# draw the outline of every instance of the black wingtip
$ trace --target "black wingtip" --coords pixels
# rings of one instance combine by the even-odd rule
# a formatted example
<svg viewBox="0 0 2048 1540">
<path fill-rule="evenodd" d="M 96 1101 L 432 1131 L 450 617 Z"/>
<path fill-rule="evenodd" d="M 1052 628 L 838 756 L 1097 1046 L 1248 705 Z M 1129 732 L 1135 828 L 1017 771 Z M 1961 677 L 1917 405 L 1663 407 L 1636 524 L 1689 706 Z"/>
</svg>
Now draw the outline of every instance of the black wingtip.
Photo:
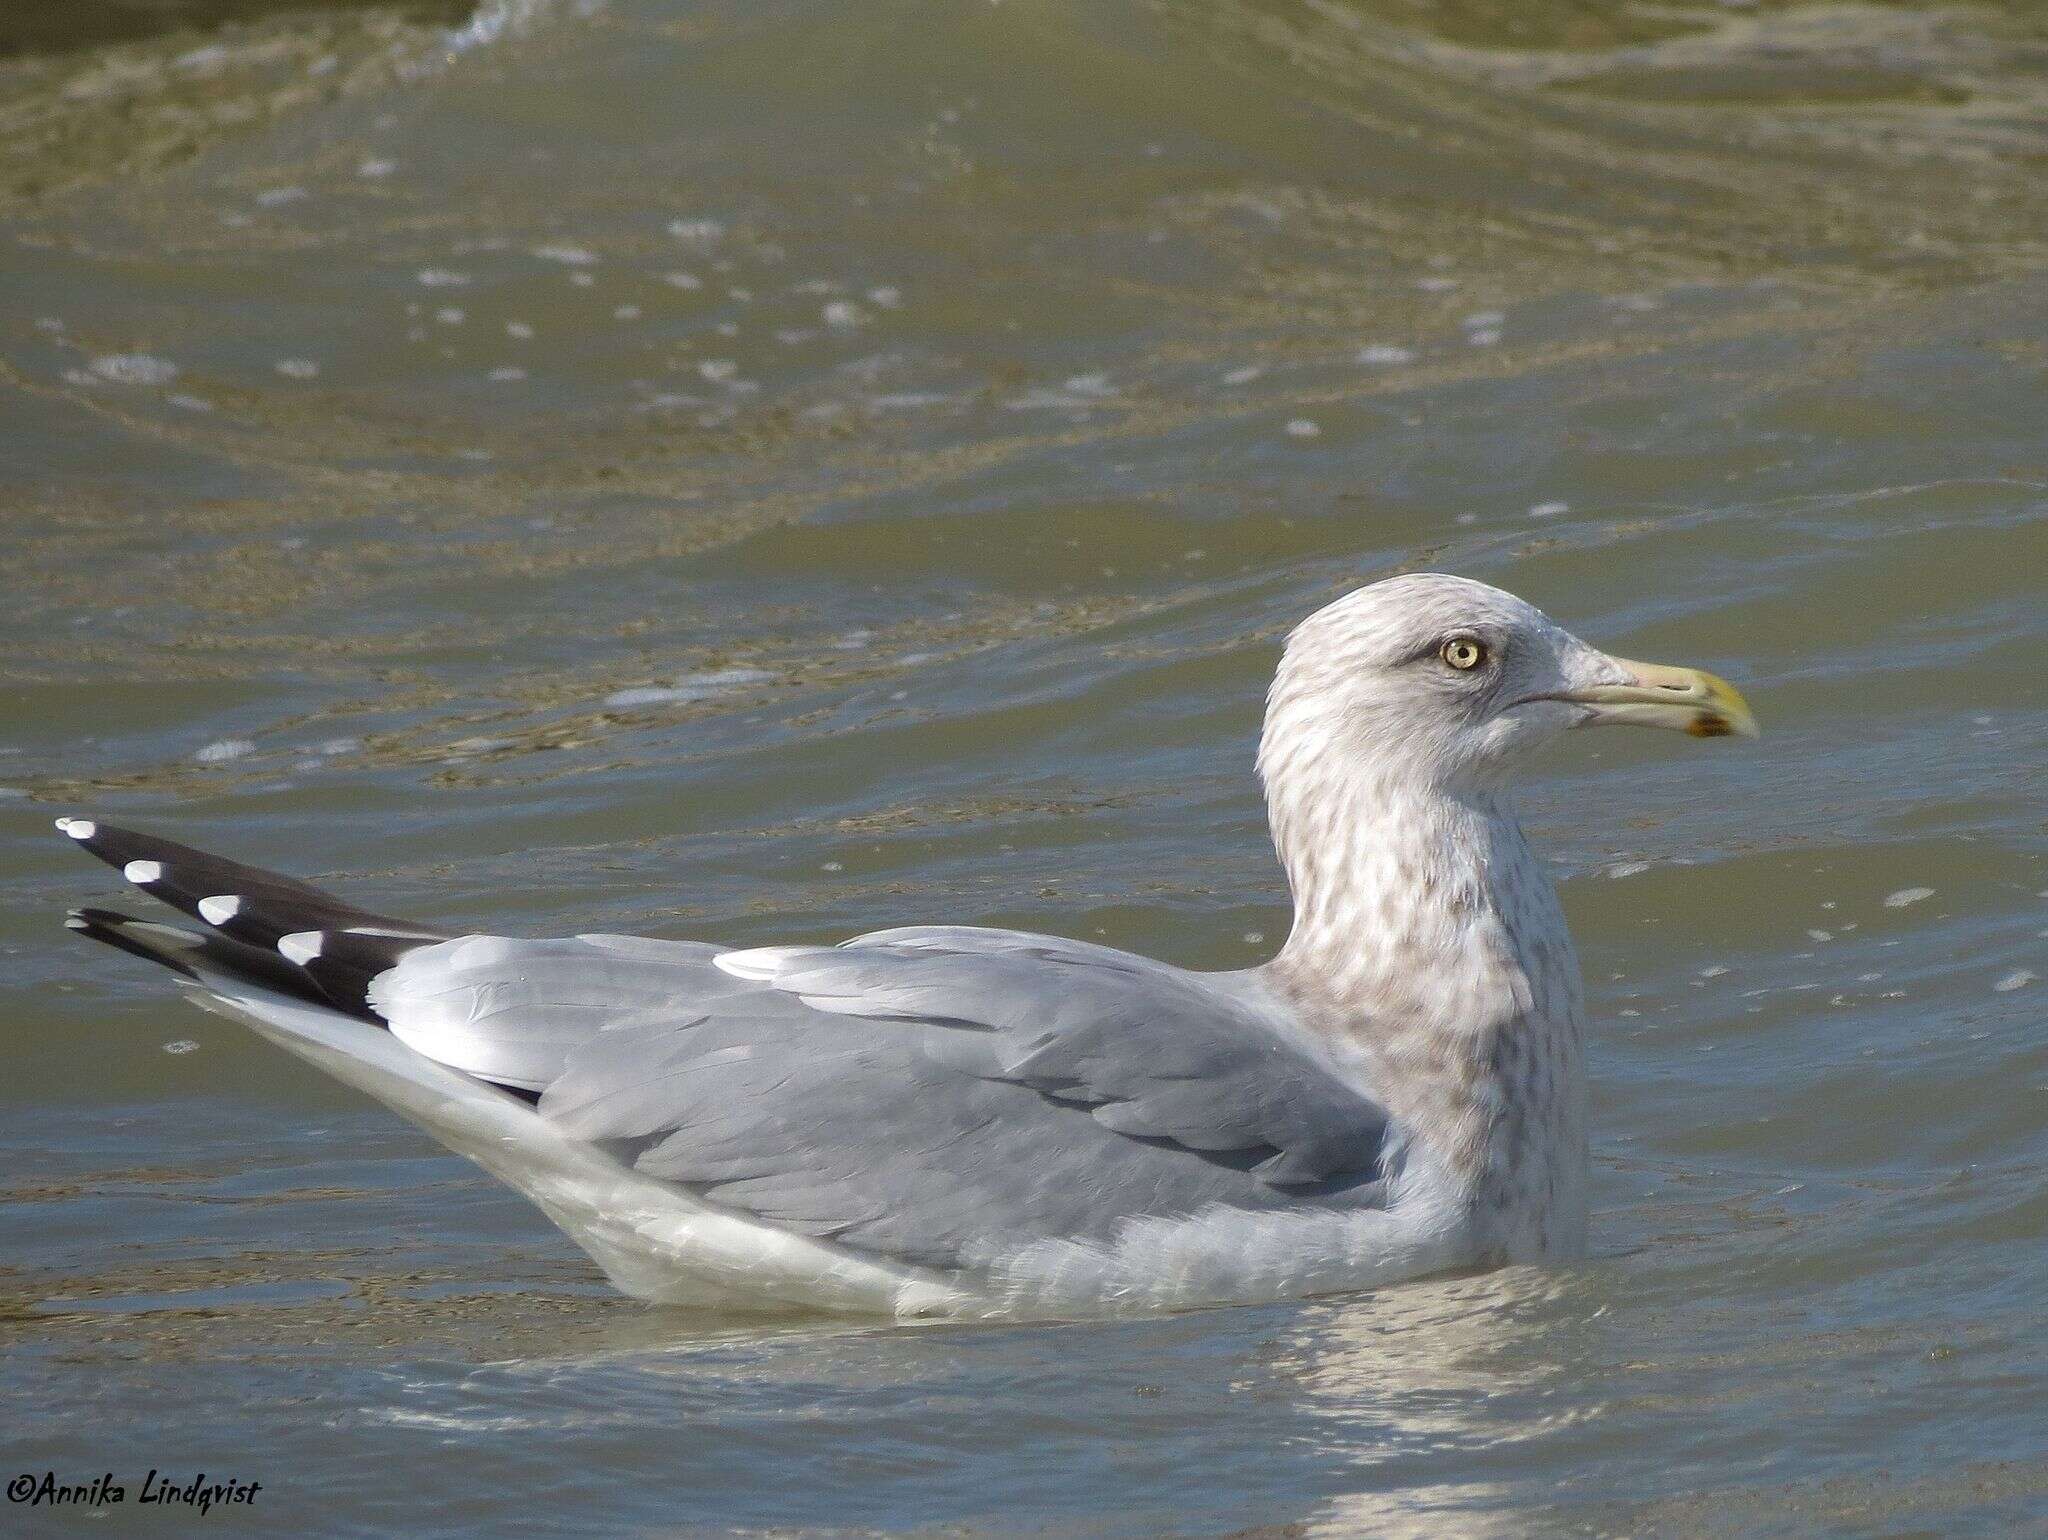
<svg viewBox="0 0 2048 1540">
<path fill-rule="evenodd" d="M 372 912 L 282 873 L 246 865 L 163 838 L 75 815 L 55 820 L 60 831 L 141 890 L 230 937 L 258 947 L 273 948 L 283 937 L 297 932 L 364 928 L 426 943 L 448 938 L 440 930 Z"/>
<path fill-rule="evenodd" d="M 309 997 L 364 1020 L 382 1020 L 367 1000 L 372 981 L 409 951 L 449 939 L 442 931 L 370 912 L 285 874 L 245 865 L 173 841 L 76 815 L 56 819 L 58 831 L 119 872 L 139 890 L 201 922 L 206 930 L 188 943 L 191 933 L 105 911 L 80 911 L 81 923 L 73 926 L 93 938 L 177 968 L 215 969 Z"/>
<path fill-rule="evenodd" d="M 79 907 L 66 912 L 65 928 L 213 988 L 224 978 L 244 980 L 378 1026 L 386 1024 L 367 1001 L 368 984 L 413 945 L 431 944 L 433 938 L 361 934 L 357 932 L 303 933 L 308 943 L 303 957 L 289 957 L 276 950 L 241 942 L 217 927 L 202 933 L 95 907 Z M 537 1104 L 540 1092 L 476 1077 L 527 1104 Z"/>
<path fill-rule="evenodd" d="M 141 927 L 145 924 L 117 911 L 86 907 L 68 910 L 64 923 L 67 928 L 90 940 L 102 943 L 141 959 L 168 968 L 188 978 L 197 979 L 199 975 L 169 947 L 148 945 L 131 934 L 129 927 Z M 168 932 L 171 927 L 151 927 L 160 932 Z M 195 936 L 191 939 L 195 945 L 202 939 Z"/>
</svg>

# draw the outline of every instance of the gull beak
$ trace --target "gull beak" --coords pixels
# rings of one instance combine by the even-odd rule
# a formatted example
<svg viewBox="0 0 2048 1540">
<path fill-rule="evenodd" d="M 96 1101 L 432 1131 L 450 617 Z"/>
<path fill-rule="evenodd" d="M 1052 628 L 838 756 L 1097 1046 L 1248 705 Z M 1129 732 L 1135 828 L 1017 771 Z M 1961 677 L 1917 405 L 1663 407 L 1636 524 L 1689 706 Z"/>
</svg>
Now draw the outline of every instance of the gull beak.
<svg viewBox="0 0 2048 1540">
<path fill-rule="evenodd" d="M 1731 684 L 1717 676 L 1698 669 L 1644 663 L 1620 658 L 1607 659 L 1625 677 L 1621 682 L 1596 685 L 1563 693 L 1559 698 L 1587 708 L 1588 714 L 1579 725 L 1630 724 L 1674 729 L 1702 738 L 1724 736 L 1759 737 L 1759 727 L 1747 702 Z"/>
</svg>

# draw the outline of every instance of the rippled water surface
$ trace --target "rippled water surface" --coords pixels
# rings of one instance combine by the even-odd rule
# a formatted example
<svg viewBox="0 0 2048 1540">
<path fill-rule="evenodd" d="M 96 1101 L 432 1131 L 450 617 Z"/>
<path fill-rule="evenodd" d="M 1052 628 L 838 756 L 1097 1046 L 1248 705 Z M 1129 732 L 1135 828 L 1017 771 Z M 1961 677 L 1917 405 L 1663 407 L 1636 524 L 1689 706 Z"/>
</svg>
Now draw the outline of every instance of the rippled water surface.
<svg viewBox="0 0 2048 1540">
<path fill-rule="evenodd" d="M 2017 1534 L 2047 1529 L 2048 848 L 2041 767 L 2048 753 L 2048 16 L 2036 5 L 1442 0 L 351 4 L 194 0 L 84 7 L 25 0 L 0 21 L 0 1030 L 0 1374 L 7 1469 L 139 1480 L 149 1467 L 263 1481 L 215 1530 L 517 1532 Z M 702 1319 L 626 1302 L 537 1213 L 411 1128 L 60 931 L 61 908 L 119 886 L 49 833 L 51 815 L 87 808 L 455 926 L 801 940 L 938 917 L 1043 928 L 1228 968 L 1271 952 L 1285 915 L 1249 763 L 1263 686 L 1286 626 L 1347 585 L 1416 564 L 1512 586 L 1602 646 L 1708 666 L 1744 683 L 1768 730 L 1753 747 L 1614 733 L 1564 745 L 1525 798 L 1581 942 L 1594 1014 L 1596 1256 L 1581 1268 L 1419 1284 L 1364 1297 L 1109 1324 L 980 1329 Z M 99 1516 L 10 1509 L 0 1528 L 174 1533 L 133 1501 Z"/>
</svg>

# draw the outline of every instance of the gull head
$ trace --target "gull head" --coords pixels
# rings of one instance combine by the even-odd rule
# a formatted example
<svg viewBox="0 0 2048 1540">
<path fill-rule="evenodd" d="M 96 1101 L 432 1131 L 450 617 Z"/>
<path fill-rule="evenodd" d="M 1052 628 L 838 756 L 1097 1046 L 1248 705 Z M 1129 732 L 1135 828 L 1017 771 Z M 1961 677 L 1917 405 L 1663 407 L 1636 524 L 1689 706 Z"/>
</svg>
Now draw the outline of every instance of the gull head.
<svg viewBox="0 0 2048 1540">
<path fill-rule="evenodd" d="M 1412 784 L 1441 791 L 1486 790 L 1507 782 L 1529 751 L 1576 727 L 1622 724 L 1672 728 L 1696 737 L 1757 736 L 1755 717 L 1733 685 L 1703 670 L 1642 663 L 1613 656 L 1583 642 L 1518 597 L 1486 584 L 1445 574 L 1425 573 L 1392 577 L 1351 592 L 1306 619 L 1290 636 L 1271 692 L 1259 765 L 1269 784 L 1312 763 L 1318 775 Z"/>
</svg>

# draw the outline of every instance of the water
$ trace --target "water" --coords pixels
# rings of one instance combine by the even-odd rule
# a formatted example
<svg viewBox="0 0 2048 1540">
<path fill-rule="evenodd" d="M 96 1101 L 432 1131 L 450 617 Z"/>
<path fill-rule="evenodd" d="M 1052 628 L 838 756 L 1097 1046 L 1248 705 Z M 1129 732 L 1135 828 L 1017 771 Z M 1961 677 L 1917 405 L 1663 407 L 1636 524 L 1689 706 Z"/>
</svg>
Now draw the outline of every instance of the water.
<svg viewBox="0 0 2048 1540">
<path fill-rule="evenodd" d="M 132 1497 L 149 1467 L 264 1483 L 208 1525 L 326 1532 L 1679 1533 L 2018 1533 L 2048 1526 L 2044 1169 L 2048 511 L 2048 23 L 2035 5 L 1154 3 L 298 6 L 186 2 L 99 17 L 33 4 L 0 26 L 0 948 L 6 955 L 0 1252 L 7 1468 L 129 1483 L 99 1532 L 166 1532 Z M 1564 745 L 1525 798 L 1582 946 L 1594 1015 L 1595 1257 L 1583 1267 L 1424 1283 L 1371 1296 L 1112 1324 L 974 1330 L 702 1319 L 625 1302 L 535 1212 L 406 1126 L 57 929 L 60 908 L 119 886 L 54 838 L 50 816 L 83 808 L 296 872 L 441 924 L 801 940 L 935 917 L 1039 927 L 1228 968 L 1278 945 L 1284 900 L 1248 769 L 1261 692 L 1286 626 L 1341 588 L 1409 564 L 1502 582 L 1617 652 L 1705 665 L 1744 684 L 1768 731 L 1753 747 L 1614 733 Z M 17 1507 L 9 1528 L 84 1521 Z"/>
</svg>

